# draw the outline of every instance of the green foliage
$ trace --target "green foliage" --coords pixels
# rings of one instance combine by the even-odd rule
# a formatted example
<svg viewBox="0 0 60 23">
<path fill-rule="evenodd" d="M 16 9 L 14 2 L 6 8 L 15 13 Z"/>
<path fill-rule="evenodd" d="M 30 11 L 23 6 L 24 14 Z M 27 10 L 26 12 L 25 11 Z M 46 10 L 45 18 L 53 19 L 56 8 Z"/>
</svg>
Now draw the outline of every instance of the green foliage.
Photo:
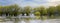
<svg viewBox="0 0 60 23">
<path fill-rule="evenodd" d="M 27 14 L 27 17 L 31 11 L 31 7 L 30 6 L 26 6 L 25 8 L 24 6 L 24 11 L 23 12 Z"/>
<path fill-rule="evenodd" d="M 43 6 L 39 8 L 42 10 L 40 10 L 41 14 L 44 14 L 42 15 L 47 14 L 47 9 Z"/>
<path fill-rule="evenodd" d="M 55 6 L 50 6 L 48 10 L 48 12 L 53 13 L 57 10 L 56 9 Z"/>
<path fill-rule="evenodd" d="M 60 14 L 60 5 L 57 5 L 56 7 L 59 14 Z"/>
<path fill-rule="evenodd" d="M 40 16 L 40 12 L 36 11 L 34 14 L 37 16 Z"/>
<path fill-rule="evenodd" d="M 24 9 L 24 10 L 26 13 L 30 13 L 30 9 L 31 7 L 30 6 L 26 6 Z"/>
<path fill-rule="evenodd" d="M 20 14 L 20 10 L 19 12 L 20 9 L 18 5 L 14 4 L 14 5 L 5 6 L 1 6 L 0 9 L 0 13 L 4 14 L 15 15 L 16 16 Z"/>
<path fill-rule="evenodd" d="M 31 11 L 34 11 L 32 13 L 34 13 L 36 15 L 46 15 L 44 14 L 48 15 L 50 12 L 50 16 L 51 15 L 55 14 L 56 10 L 60 15 L 60 5 L 55 6 L 57 7 L 53 6 L 49 6 L 49 8 L 47 8 L 43 6 L 37 7 L 32 9 L 32 7 L 28 6 L 27 6 L 23 8 L 20 7 L 16 4 L 12 5 L 4 6 L 0 6 L 0 15 L 4 14 L 8 14 L 12 16 L 13 15 L 17 16 L 18 15 L 24 13 L 22 14 L 26 13 L 28 16 L 30 12 L 31 14 Z"/>
</svg>

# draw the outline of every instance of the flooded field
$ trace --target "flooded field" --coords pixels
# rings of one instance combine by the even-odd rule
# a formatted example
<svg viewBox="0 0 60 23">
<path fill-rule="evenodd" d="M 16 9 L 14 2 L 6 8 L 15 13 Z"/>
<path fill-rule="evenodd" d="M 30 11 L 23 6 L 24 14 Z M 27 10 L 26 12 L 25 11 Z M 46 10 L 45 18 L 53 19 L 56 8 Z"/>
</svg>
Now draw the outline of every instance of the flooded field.
<svg viewBox="0 0 60 23">
<path fill-rule="evenodd" d="M 60 19 L 50 19 L 46 20 L 25 20 L 15 21 L 17 22 L 13 21 L 4 21 L 0 22 L 1 23 L 60 23 Z"/>
<path fill-rule="evenodd" d="M 10 19 L 4 17 L 0 17 L 0 23 L 60 23 L 60 19 L 55 18 L 55 19 L 48 19 L 48 17 L 45 18 L 45 16 L 44 17 L 42 17 L 42 19 L 36 19 L 36 18 L 32 18 L 27 16 L 26 17 L 24 16 L 22 18 L 10 18 Z M 27 19 L 26 17 L 28 17 Z M 24 17 L 25 17 L 25 18 Z M 29 19 L 30 18 L 30 19 Z"/>
</svg>

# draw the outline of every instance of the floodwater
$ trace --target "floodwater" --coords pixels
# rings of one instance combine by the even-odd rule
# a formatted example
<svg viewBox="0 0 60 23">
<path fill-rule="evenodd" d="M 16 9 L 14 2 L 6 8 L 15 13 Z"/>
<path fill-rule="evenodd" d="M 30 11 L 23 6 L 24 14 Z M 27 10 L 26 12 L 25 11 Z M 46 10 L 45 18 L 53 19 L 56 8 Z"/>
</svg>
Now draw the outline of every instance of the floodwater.
<svg viewBox="0 0 60 23">
<path fill-rule="evenodd" d="M 44 21 L 40 20 L 30 20 L 29 23 L 60 23 L 60 20 L 58 19 L 51 19 L 49 20 L 42 20 Z M 21 23 L 26 23 L 28 22 L 21 21 Z"/>
<path fill-rule="evenodd" d="M 11 19 L 11 20 L 4 17 L 0 17 L 0 23 L 60 23 L 60 19 L 47 19 L 47 16 L 45 19 L 43 16 L 44 20 L 38 19 L 37 20 L 33 14 L 32 15 L 30 14 L 32 16 L 22 16 L 20 15 L 16 18 L 18 18 L 18 21 L 14 20 L 16 19 Z M 24 18 L 32 18 L 28 20 L 27 20 Z"/>
<path fill-rule="evenodd" d="M 60 19 L 51 19 L 47 20 L 32 20 L 26 21 L 22 20 L 17 22 L 18 23 L 60 23 Z M 7 21 L 5 22 L 0 22 L 1 23 L 16 23 L 13 21 Z"/>
</svg>

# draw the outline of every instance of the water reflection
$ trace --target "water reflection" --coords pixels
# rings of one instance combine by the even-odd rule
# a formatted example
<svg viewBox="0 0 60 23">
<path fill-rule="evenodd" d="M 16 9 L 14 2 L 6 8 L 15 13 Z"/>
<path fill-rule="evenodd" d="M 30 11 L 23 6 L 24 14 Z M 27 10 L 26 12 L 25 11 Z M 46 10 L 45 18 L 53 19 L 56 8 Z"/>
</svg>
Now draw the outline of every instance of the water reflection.
<svg viewBox="0 0 60 23">
<path fill-rule="evenodd" d="M 60 23 L 60 19 L 55 19 L 57 18 L 53 19 L 50 19 L 46 16 L 42 16 L 42 20 L 40 17 L 40 19 L 36 18 L 37 17 L 33 15 L 35 14 L 30 14 L 30 16 L 21 16 L 21 14 L 18 16 L 13 18 L 12 16 L 10 19 L 9 19 L 5 17 L 0 17 L 0 21 L 1 19 L 0 23 Z M 11 20 L 12 20 L 12 21 L 11 22 Z"/>
</svg>

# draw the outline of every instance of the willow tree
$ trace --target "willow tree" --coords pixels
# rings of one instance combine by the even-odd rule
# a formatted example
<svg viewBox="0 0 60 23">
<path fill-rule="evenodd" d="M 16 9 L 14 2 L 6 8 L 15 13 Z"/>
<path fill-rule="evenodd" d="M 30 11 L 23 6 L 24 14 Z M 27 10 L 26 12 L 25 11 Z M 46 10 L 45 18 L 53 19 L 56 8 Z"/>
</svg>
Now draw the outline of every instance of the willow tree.
<svg viewBox="0 0 60 23">
<path fill-rule="evenodd" d="M 10 16 L 14 16 L 12 15 L 17 16 L 19 13 L 19 9 L 20 9 L 17 4 L 13 5 L 5 6 L 2 8 L 3 13 L 5 13 L 7 17 L 9 15 Z"/>
<path fill-rule="evenodd" d="M 34 13 L 38 11 L 40 14 L 40 9 L 41 8 L 37 7 L 33 9 L 34 11 Z"/>
<path fill-rule="evenodd" d="M 47 9 L 48 11 L 49 16 L 54 15 L 55 11 L 56 11 L 56 7 L 55 6 L 51 6 Z"/>
<path fill-rule="evenodd" d="M 10 17 L 10 13 L 13 8 L 10 6 L 3 6 L 2 10 L 1 8 L 3 14 L 6 14 L 7 17 L 9 15 Z"/>
<path fill-rule="evenodd" d="M 31 11 L 31 7 L 30 6 L 26 6 L 25 8 L 24 6 L 24 13 L 28 14 L 26 15 L 29 16 L 29 14 Z"/>
<path fill-rule="evenodd" d="M 10 9 L 9 13 L 12 15 L 16 16 L 19 15 L 19 11 L 20 9 L 18 5 L 16 3 L 15 5 L 11 5 L 9 9 Z"/>
<path fill-rule="evenodd" d="M 9 8 L 10 9 L 9 7 L 11 6 L 4 6 L 3 9 L 3 13 L 7 15 L 5 16 L 9 16 L 9 10 L 10 12 Z"/>
<path fill-rule="evenodd" d="M 34 12 L 34 13 L 37 19 L 41 18 L 40 17 L 40 14 L 42 14 L 38 11 Z"/>
<path fill-rule="evenodd" d="M 40 8 L 40 12 L 42 16 L 43 16 L 47 15 L 47 11 L 46 7 L 42 6 Z"/>
<path fill-rule="evenodd" d="M 8 15 L 8 10 L 9 6 L 3 6 L 0 8 L 0 12 L 3 16 L 5 13 L 7 17 Z"/>
<path fill-rule="evenodd" d="M 10 18 L 13 16 L 17 17 L 20 13 L 20 7 L 16 4 L 12 5 L 11 5 L 8 7 L 6 13 L 7 11 L 9 15 L 10 16 L 6 18 L 12 19 Z M 15 22 L 13 23 L 17 23 L 19 21 L 18 18 L 14 18 L 15 20 Z"/>
<path fill-rule="evenodd" d="M 2 7 L 4 6 L 0 6 L 0 16 L 2 16 Z"/>
<path fill-rule="evenodd" d="M 41 18 L 40 7 L 37 7 L 33 9 L 34 13 L 34 14 L 38 20 L 39 19 Z"/>
<path fill-rule="evenodd" d="M 60 16 L 60 5 L 57 5 L 56 8 L 57 8 L 57 12 Z"/>
</svg>

